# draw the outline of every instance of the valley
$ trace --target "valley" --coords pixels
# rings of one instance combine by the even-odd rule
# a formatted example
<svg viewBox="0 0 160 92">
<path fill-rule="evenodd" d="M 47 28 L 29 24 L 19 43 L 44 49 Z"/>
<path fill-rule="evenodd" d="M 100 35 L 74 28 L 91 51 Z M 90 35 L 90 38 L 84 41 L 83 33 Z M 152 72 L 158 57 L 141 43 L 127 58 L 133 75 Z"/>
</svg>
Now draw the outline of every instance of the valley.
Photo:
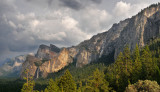
<svg viewBox="0 0 160 92">
<path fill-rule="evenodd" d="M 52 44 L 49 46 L 43 44 L 39 46 L 36 54 L 21 55 L 9 60 L 0 67 L 0 92 L 139 92 L 143 91 L 154 92 L 160 92 L 160 3 L 156 3 L 158 4 L 153 4 L 142 10 L 138 14 L 133 16 L 118 23 L 113 24 L 111 28 L 105 32 L 95 35 L 89 39 L 82 42 L 75 46 L 69 47 L 62 47 L 60 48 Z"/>
</svg>

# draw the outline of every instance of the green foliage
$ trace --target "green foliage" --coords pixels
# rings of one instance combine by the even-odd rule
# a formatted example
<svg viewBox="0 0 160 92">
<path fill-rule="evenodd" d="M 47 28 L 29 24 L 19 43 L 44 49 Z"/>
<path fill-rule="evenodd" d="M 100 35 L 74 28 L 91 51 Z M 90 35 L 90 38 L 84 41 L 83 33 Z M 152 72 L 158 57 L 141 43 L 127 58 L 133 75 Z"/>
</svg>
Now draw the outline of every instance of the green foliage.
<svg viewBox="0 0 160 92">
<path fill-rule="evenodd" d="M 82 82 L 79 82 L 79 86 L 77 92 L 82 92 Z"/>
<path fill-rule="evenodd" d="M 153 79 L 158 81 L 159 78 L 157 77 L 160 77 L 159 72 L 159 67 L 157 65 L 156 61 L 153 61 L 155 57 L 153 56 L 152 55 L 150 51 L 148 46 L 146 46 L 142 51 L 141 60 L 142 64 L 142 68 L 143 78 L 141 79 L 146 79 L 153 80 Z"/>
<path fill-rule="evenodd" d="M 83 68 L 79 68 L 75 66 L 77 65 L 73 62 L 73 63 L 61 70 L 55 73 L 52 73 L 48 75 L 48 78 L 54 78 L 52 79 L 59 78 L 64 74 L 64 73 L 66 69 L 68 69 L 77 83 L 81 81 L 83 81 L 93 74 L 93 73 L 96 69 L 97 67 L 100 71 L 104 71 L 106 68 L 105 64 L 101 63 L 93 63 L 83 66 Z"/>
<path fill-rule="evenodd" d="M 33 92 L 34 85 L 35 85 L 34 81 L 32 81 L 33 77 L 31 76 L 29 76 L 28 72 L 29 74 L 29 69 L 27 69 L 23 72 L 28 76 L 24 77 L 24 80 L 26 80 L 26 83 L 24 83 L 22 88 L 21 91 L 22 92 Z"/>
<path fill-rule="evenodd" d="M 133 56 L 132 54 L 133 58 L 134 63 L 133 61 L 133 66 L 132 79 L 131 81 L 134 83 L 138 81 L 138 79 L 141 79 L 142 67 L 142 63 L 140 59 L 140 53 L 137 43 L 134 51 L 133 52 Z"/>
<path fill-rule="evenodd" d="M 57 85 L 58 84 L 54 81 L 52 80 L 54 79 L 50 79 L 49 84 L 45 90 L 45 92 L 58 92 L 59 88 Z"/>
<path fill-rule="evenodd" d="M 33 88 L 35 84 L 33 81 L 29 81 L 28 83 L 24 83 L 23 88 L 22 86 L 21 92 L 32 92 L 33 90 Z"/>
<path fill-rule="evenodd" d="M 131 76 L 132 68 L 132 63 L 133 63 L 131 58 L 131 54 L 130 51 L 129 46 L 127 46 L 124 48 L 123 57 L 124 68 L 122 68 L 126 70 L 123 70 L 124 74 L 129 77 Z"/>
<path fill-rule="evenodd" d="M 160 87 L 156 81 L 144 80 L 146 81 L 139 80 L 138 82 L 128 86 L 125 91 L 126 92 L 160 92 Z"/>
<path fill-rule="evenodd" d="M 128 84 L 130 83 L 132 74 L 133 66 L 130 51 L 128 46 L 127 45 L 124 49 L 124 50 L 123 54 L 121 51 L 117 58 L 114 65 L 109 66 L 107 69 L 106 80 L 110 82 L 109 83 L 113 86 L 112 87 L 119 91 L 123 91 Z"/>
<path fill-rule="evenodd" d="M 0 78 L 0 92 L 21 92 L 21 89 L 23 85 L 23 81 L 20 81 L 16 78 Z"/>
<path fill-rule="evenodd" d="M 105 76 L 103 72 L 100 72 L 97 68 L 96 71 L 94 71 L 93 75 L 88 79 L 86 87 L 84 88 L 84 92 L 89 92 L 87 91 L 92 92 L 109 92 L 110 88 L 109 87 L 108 88 L 109 84 L 104 78 Z"/>
<path fill-rule="evenodd" d="M 75 81 L 74 81 L 72 76 L 70 72 L 68 71 L 70 70 L 66 70 L 63 76 L 61 76 L 58 82 L 58 85 L 61 91 L 64 92 L 75 92 L 76 90 L 76 86 Z"/>
<path fill-rule="evenodd" d="M 156 49 L 159 47 L 151 46 L 146 46 L 140 51 L 138 47 L 138 45 L 136 45 L 135 49 L 131 55 L 130 51 L 128 47 L 125 47 L 123 53 L 121 52 L 118 56 L 114 64 L 111 65 L 107 68 L 106 79 L 110 84 L 110 86 L 114 88 L 116 90 L 120 92 L 123 92 L 124 90 L 129 84 L 137 82 L 139 80 L 147 80 L 145 79 L 152 80 L 156 80 L 159 84 L 160 82 L 160 72 L 159 67 L 157 62 L 158 62 L 159 55 L 156 54 L 159 53 L 160 54 L 158 50 L 158 52 L 154 49 Z M 160 43 L 159 45 L 155 45 L 160 47 Z M 150 47 L 154 47 L 155 48 L 148 48 Z M 160 42 L 155 42 L 158 43 Z M 152 43 L 151 45 L 153 45 Z M 151 51 L 149 50 L 151 49 Z"/>
</svg>

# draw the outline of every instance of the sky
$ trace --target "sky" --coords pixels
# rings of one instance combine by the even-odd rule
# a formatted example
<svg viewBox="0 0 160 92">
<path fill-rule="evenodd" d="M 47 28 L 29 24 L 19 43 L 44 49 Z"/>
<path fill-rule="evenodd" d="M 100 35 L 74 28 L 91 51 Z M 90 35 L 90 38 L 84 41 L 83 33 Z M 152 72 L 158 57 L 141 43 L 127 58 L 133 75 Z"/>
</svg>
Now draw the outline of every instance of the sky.
<svg viewBox="0 0 160 92">
<path fill-rule="evenodd" d="M 71 46 L 76 45 L 82 41 L 88 39 L 97 34 L 108 30 L 113 24 L 125 19 L 131 17 L 136 14 L 144 8 L 154 3 L 160 2 L 160 0 L 0 0 L 0 64 L 4 59 L 8 58 L 29 53 L 36 53 L 37 49 L 38 49 L 39 45 L 44 44 L 48 45 L 53 44 L 59 47 L 67 47 Z"/>
</svg>

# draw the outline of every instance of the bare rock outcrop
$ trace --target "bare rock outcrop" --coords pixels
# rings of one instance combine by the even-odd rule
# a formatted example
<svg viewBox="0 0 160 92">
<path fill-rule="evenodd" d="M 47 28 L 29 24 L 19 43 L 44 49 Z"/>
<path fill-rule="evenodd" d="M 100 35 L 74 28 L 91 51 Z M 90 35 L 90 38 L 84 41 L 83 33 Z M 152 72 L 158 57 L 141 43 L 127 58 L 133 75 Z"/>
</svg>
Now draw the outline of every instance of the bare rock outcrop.
<svg viewBox="0 0 160 92">
<path fill-rule="evenodd" d="M 160 33 L 160 4 L 155 4 L 148 7 L 146 8 L 131 18 L 129 18 L 113 25 L 109 30 L 103 33 L 100 33 L 94 36 L 90 39 L 82 42 L 76 46 L 66 48 L 62 48 L 60 49 L 57 47 L 53 45 L 48 46 L 44 45 L 40 45 L 40 46 L 35 57 L 28 57 L 26 61 L 23 63 L 22 72 L 28 67 L 31 71 L 30 75 L 32 75 L 36 77 L 36 78 L 41 77 L 46 77 L 48 73 L 56 72 L 60 70 L 64 67 L 68 65 L 69 63 L 76 62 L 76 67 L 81 67 L 92 62 L 98 62 L 98 59 L 102 57 L 102 56 L 106 56 L 110 54 L 110 53 L 114 53 L 114 58 L 118 57 L 117 56 L 123 49 L 126 45 L 130 45 L 129 46 L 132 51 L 136 45 L 137 44 L 141 47 L 145 46 L 150 40 L 159 37 Z M 21 76 L 23 76 L 23 73 L 21 73 Z"/>
</svg>

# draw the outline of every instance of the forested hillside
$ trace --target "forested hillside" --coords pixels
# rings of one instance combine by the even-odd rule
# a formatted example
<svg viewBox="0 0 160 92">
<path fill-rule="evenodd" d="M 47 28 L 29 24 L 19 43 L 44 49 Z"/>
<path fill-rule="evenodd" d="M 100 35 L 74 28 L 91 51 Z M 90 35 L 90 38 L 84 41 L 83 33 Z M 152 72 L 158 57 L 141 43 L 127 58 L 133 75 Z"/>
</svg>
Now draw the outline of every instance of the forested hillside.
<svg viewBox="0 0 160 92">
<path fill-rule="evenodd" d="M 159 63 L 160 57 L 160 39 L 157 38 L 156 40 L 150 41 L 149 45 L 148 45 L 143 48 L 138 48 L 138 44 L 132 53 L 128 47 L 127 45 L 124 49 L 122 53 L 121 51 L 114 63 L 108 66 L 106 66 L 102 63 L 98 64 L 91 64 L 85 67 L 80 69 L 68 68 L 69 70 L 63 69 L 67 71 L 61 76 L 55 78 L 55 76 L 59 74 L 58 73 L 54 75 L 53 73 L 52 77 L 55 79 L 53 82 L 52 78 L 49 82 L 49 84 L 47 87 L 44 91 L 46 92 L 50 92 L 50 90 L 55 89 L 60 91 L 71 92 L 75 92 L 75 90 L 81 92 L 107 92 L 111 91 L 124 92 L 127 86 L 131 84 L 133 84 L 139 81 L 140 80 L 152 80 L 156 81 L 160 84 L 160 71 L 159 66 L 160 68 L 160 61 Z M 160 91 L 159 85 L 158 84 L 158 89 L 153 92 Z M 72 90 L 70 91 L 67 90 Z"/>
</svg>

